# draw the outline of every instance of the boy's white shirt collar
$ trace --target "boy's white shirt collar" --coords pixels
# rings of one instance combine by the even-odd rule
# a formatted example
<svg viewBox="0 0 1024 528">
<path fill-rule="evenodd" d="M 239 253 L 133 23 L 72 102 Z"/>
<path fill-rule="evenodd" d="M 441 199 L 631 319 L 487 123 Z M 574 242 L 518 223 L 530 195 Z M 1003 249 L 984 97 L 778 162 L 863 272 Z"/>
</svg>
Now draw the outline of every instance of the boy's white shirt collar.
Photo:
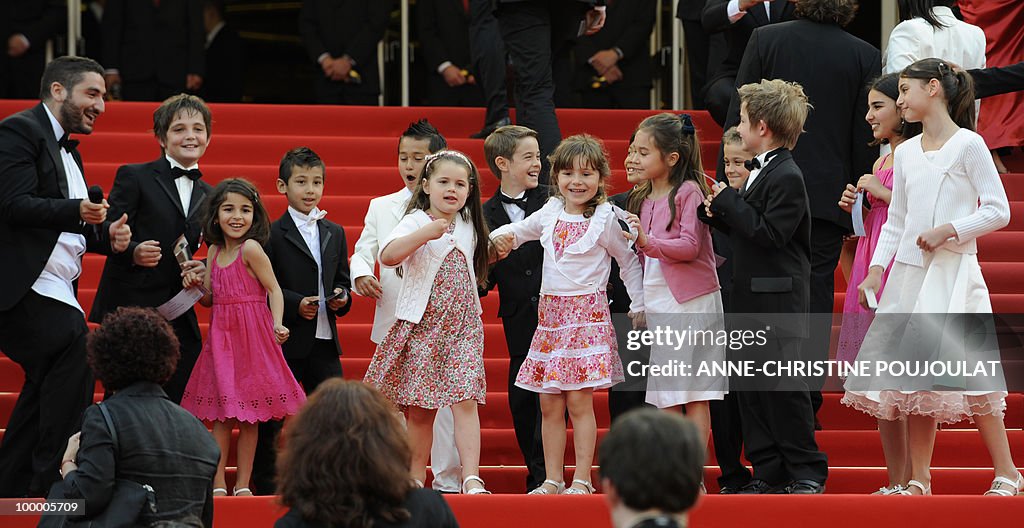
<svg viewBox="0 0 1024 528">
<path fill-rule="evenodd" d="M 191 166 L 187 167 L 183 166 L 182 164 L 178 162 L 170 156 L 165 153 L 165 159 L 169 162 L 171 169 L 176 167 L 185 170 L 199 169 L 198 161 Z"/>
</svg>

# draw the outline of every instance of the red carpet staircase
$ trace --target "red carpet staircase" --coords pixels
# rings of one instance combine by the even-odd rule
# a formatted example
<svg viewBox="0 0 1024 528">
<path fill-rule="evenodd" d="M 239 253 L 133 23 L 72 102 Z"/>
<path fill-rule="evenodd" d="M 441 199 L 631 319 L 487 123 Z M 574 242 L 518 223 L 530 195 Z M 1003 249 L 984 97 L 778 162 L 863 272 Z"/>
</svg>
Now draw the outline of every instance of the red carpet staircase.
<svg viewBox="0 0 1024 528">
<path fill-rule="evenodd" d="M 497 181 L 486 168 L 481 140 L 464 139 L 481 125 L 483 114 L 479 109 L 213 105 L 212 143 L 201 163 L 205 179 L 213 184 L 227 177 L 243 176 L 258 184 L 273 219 L 284 212 L 287 201 L 274 190 L 278 163 L 285 150 L 305 144 L 320 154 L 327 164 L 326 194 L 321 204 L 330 219 L 344 226 L 350 251 L 358 237 L 369 199 L 398 190 L 401 183 L 396 170 L 397 137 L 411 121 L 427 116 L 448 138 L 450 147 L 466 152 L 481 166 L 483 194 L 487 198 L 497 189 Z M 525 473 L 512 430 L 506 395 L 507 352 L 497 312 L 497 294 L 483 298 L 486 334 L 485 361 L 488 386 L 487 405 L 481 408 L 482 441 L 481 474 L 492 490 L 498 493 L 522 493 Z M 887 483 L 875 421 L 838 403 L 842 393 L 827 393 L 820 417 L 824 430 L 816 434 L 820 447 L 828 454 L 831 471 L 827 485 L 829 494 L 865 494 Z M 110 103 L 92 135 L 80 137 L 88 182 L 110 190 L 118 165 L 152 160 L 161 153 L 151 132 L 153 103 Z M 1013 216 L 1010 226 L 979 241 L 979 253 L 997 313 L 1024 313 L 1024 187 L 1024 169 L 1004 176 Z M 939 431 L 935 450 L 933 479 L 935 493 L 978 495 L 987 488 L 992 476 L 988 455 L 976 430 L 966 423 Z M 572 526 L 605 522 L 605 512 L 598 498 L 583 500 L 594 507 L 576 517 L 557 500 L 540 499 L 526 508 L 512 497 L 484 498 L 493 508 L 468 497 L 451 500 L 464 525 L 499 526 L 554 519 L 543 516 L 555 511 Z M 629 135 L 648 111 L 560 110 L 559 115 L 563 136 L 587 131 L 605 140 L 614 170 L 612 193 L 628 189 L 622 168 Z M 754 502 L 771 504 L 769 517 L 797 513 L 809 523 L 825 515 L 834 516 L 835 508 L 861 509 L 853 504 L 783 498 L 779 499 L 708 497 L 693 518 L 697 525 L 737 524 L 765 516 L 752 516 Z M 358 296 L 351 312 L 339 321 L 345 378 L 362 379 L 374 349 L 369 337 L 374 305 Z M 218 525 L 248 526 L 236 514 L 267 527 L 273 517 L 273 505 L 263 499 L 218 499 Z M 24 379 L 21 370 L 0 354 L 0 425 L 5 425 Z M 1024 393 L 1013 393 L 1009 399 L 1006 423 L 1015 460 L 1024 465 Z M 721 132 L 705 112 L 696 112 L 695 119 L 701 138 L 705 167 L 713 167 Z M 102 268 L 103 256 L 86 255 L 78 295 L 88 312 Z M 595 404 L 601 435 L 608 428 L 607 392 L 596 395 Z M 30 106 L 30 101 L 0 101 L 0 118 Z M 712 451 L 705 469 L 709 492 L 714 493 L 718 471 Z M 837 271 L 835 308 L 841 310 L 846 285 Z M 908 512 L 928 510 L 916 501 L 908 501 L 896 508 Z M 1024 498 L 996 512 L 1010 514 L 1010 508 L 1024 514 Z M 868 519 L 862 511 L 838 522 L 845 525 Z M 199 316 L 204 333 L 209 322 L 209 311 L 200 307 Z M 949 498 L 949 507 L 967 508 L 966 498 Z M 566 464 L 574 464 L 570 443 Z M 969 515 L 957 524 L 971 524 Z"/>
</svg>

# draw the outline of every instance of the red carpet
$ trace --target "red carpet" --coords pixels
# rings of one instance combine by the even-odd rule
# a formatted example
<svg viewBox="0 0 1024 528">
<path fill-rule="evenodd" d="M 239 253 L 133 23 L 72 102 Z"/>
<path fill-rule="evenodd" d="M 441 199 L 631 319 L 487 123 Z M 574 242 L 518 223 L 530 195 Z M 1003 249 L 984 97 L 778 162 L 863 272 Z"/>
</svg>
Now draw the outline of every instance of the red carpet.
<svg viewBox="0 0 1024 528">
<path fill-rule="evenodd" d="M 358 237 L 369 198 L 397 190 L 401 184 L 395 168 L 398 135 L 411 122 L 426 116 L 448 137 L 451 146 L 482 162 L 482 141 L 464 139 L 481 126 L 482 109 L 213 105 L 212 143 L 201 163 L 205 179 L 213 184 L 227 177 L 243 176 L 256 182 L 272 217 L 278 217 L 287 203 L 274 189 L 278 161 L 287 149 L 303 144 L 314 148 L 327 162 L 326 196 L 321 204 L 331 219 L 344 226 L 350 251 Z M 934 473 L 935 493 L 948 495 L 929 499 L 871 498 L 864 496 L 886 482 L 875 421 L 838 403 L 842 394 L 829 393 L 819 416 L 825 429 L 817 435 L 820 446 L 829 455 L 831 470 L 826 497 L 706 497 L 692 515 L 693 526 L 823 526 L 973 526 L 983 512 L 988 525 L 1017 525 L 1024 512 L 1024 499 L 983 499 L 978 496 L 992 480 L 991 463 L 978 434 L 968 422 L 945 428 L 937 436 Z M 483 298 L 486 339 L 487 405 L 481 407 L 482 441 L 481 474 L 493 491 L 520 494 L 526 476 L 513 435 L 507 401 L 507 352 L 497 312 L 497 294 Z M 567 526 L 609 526 L 602 498 L 495 496 L 448 498 L 462 526 L 500 527 L 555 524 Z M 109 190 L 119 164 L 152 161 L 160 152 L 151 132 L 153 103 L 119 103 L 109 104 L 93 135 L 80 138 L 88 181 Z M 1012 158 L 1007 163 L 1020 172 L 1003 177 L 1014 217 L 1008 228 L 980 239 L 979 254 L 997 312 L 1024 313 L 1024 202 L 1024 167 Z M 563 135 L 585 131 L 604 139 L 611 157 L 613 193 L 628 189 L 622 167 L 628 136 L 648 111 L 559 110 Z M 358 298 L 351 312 L 339 322 L 345 377 L 360 380 L 374 350 L 369 338 L 373 306 Z M 279 513 L 269 499 L 217 499 L 217 526 L 269 526 Z M 23 381 L 22 373 L 10 360 L 0 355 L 0 426 L 6 423 Z M 1008 399 L 1007 425 L 1016 462 L 1024 460 L 1024 394 L 1016 393 Z M 713 168 L 721 131 L 704 112 L 693 113 L 701 135 L 705 168 Z M 90 254 L 85 258 L 78 297 L 87 311 L 94 297 L 104 258 Z M 594 404 L 602 435 L 608 427 L 607 393 L 597 393 Z M 497 179 L 480 162 L 483 195 L 490 196 L 497 187 Z M 33 105 L 32 101 L 0 101 L 0 118 Z M 35 526 L 33 517 L 3 517 L 0 526 Z M 711 451 L 705 477 L 712 492 L 718 471 Z M 835 309 L 841 310 L 846 285 L 837 273 Z M 1024 378 L 1024 361 L 1006 368 Z M 201 308 L 198 313 L 205 333 L 210 313 Z M 565 462 L 574 463 L 570 446 Z"/>
</svg>

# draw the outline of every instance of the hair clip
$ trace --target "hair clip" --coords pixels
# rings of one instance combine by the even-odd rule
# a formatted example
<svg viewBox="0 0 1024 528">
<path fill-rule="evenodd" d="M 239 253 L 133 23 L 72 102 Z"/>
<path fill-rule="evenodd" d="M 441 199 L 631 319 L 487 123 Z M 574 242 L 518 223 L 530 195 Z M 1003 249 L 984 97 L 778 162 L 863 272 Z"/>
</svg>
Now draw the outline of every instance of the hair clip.
<svg viewBox="0 0 1024 528">
<path fill-rule="evenodd" d="M 696 132 L 690 115 L 691 114 L 683 113 L 681 114 L 677 114 L 677 117 L 680 121 L 682 125 L 682 132 L 687 135 L 692 135 Z"/>
<path fill-rule="evenodd" d="M 938 61 L 937 69 L 940 75 L 944 75 L 948 73 L 952 73 L 952 69 L 946 62 Z"/>
<path fill-rule="evenodd" d="M 425 158 L 426 162 L 424 166 L 424 173 L 425 175 L 432 163 L 438 159 L 446 157 L 455 158 L 459 159 L 472 167 L 472 163 L 467 156 L 460 152 L 446 149 L 427 155 Z"/>
</svg>

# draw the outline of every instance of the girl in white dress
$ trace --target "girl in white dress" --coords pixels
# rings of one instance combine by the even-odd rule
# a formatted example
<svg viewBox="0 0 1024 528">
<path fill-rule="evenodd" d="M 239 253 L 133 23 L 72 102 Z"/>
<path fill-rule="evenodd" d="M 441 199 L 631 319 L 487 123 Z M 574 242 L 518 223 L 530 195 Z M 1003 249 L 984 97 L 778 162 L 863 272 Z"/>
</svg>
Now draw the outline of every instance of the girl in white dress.
<svg viewBox="0 0 1024 528">
<path fill-rule="evenodd" d="M 1009 206 L 1003 187 L 983 139 L 973 131 L 975 121 L 973 81 L 965 71 L 939 59 L 926 59 L 912 64 L 901 73 L 898 103 L 907 122 L 921 122 L 923 133 L 902 143 L 894 152 L 893 190 L 888 219 L 882 229 L 867 277 L 858 287 L 861 304 L 867 306 L 866 291 L 878 291 L 883 271 L 895 257 L 887 283 L 858 359 L 872 362 L 896 359 L 894 351 L 914 351 L 928 360 L 946 359 L 949 348 L 966 341 L 962 331 L 959 336 L 947 336 L 927 326 L 922 332 L 919 323 L 939 321 L 939 331 L 950 331 L 952 318 L 934 314 L 992 314 L 991 302 L 977 257 L 977 238 L 1009 224 Z M 1006 391 L 1000 375 L 966 382 L 965 390 L 940 390 L 960 383 L 957 379 L 934 378 L 926 390 L 905 386 L 906 380 L 883 380 L 852 376 L 848 379 L 846 401 L 864 412 L 884 420 L 907 419 L 912 478 L 903 494 L 931 494 L 930 468 L 937 423 L 954 423 L 969 416 L 976 424 L 993 461 L 996 477 L 988 494 L 1008 496 L 1018 494 L 1024 481 L 1012 461 L 1003 419 Z"/>
</svg>

